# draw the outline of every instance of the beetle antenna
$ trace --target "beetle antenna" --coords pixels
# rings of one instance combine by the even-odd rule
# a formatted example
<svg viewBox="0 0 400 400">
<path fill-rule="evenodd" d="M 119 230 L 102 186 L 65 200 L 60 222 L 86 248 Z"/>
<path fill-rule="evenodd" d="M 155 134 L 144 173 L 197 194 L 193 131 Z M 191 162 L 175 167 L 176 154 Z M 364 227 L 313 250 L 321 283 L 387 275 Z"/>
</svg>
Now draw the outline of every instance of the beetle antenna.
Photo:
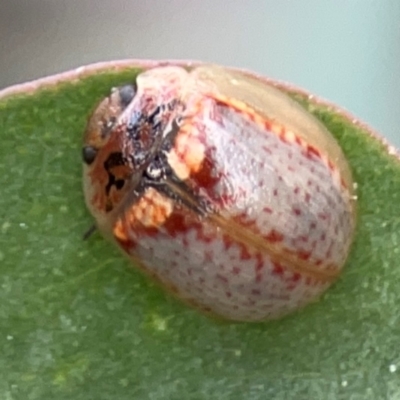
<svg viewBox="0 0 400 400">
<path fill-rule="evenodd" d="M 86 240 L 90 238 L 94 233 L 97 229 L 96 225 L 94 223 L 84 234 L 83 236 L 83 240 Z"/>
</svg>

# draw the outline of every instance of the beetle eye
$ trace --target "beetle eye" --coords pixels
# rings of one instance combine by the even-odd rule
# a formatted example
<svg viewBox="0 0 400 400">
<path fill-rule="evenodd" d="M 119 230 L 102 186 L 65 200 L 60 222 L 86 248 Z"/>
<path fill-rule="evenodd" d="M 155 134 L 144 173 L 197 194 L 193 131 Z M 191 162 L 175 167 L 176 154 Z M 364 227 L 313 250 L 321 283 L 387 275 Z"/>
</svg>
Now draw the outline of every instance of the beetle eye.
<svg viewBox="0 0 400 400">
<path fill-rule="evenodd" d="M 95 160 L 97 153 L 97 149 L 91 146 L 84 146 L 82 150 L 82 157 L 84 162 L 88 165 L 90 165 Z"/>
<path fill-rule="evenodd" d="M 124 108 L 128 106 L 129 104 L 133 99 L 136 93 L 136 87 L 133 85 L 124 85 L 117 90 L 119 90 L 120 100 L 121 107 Z"/>
</svg>

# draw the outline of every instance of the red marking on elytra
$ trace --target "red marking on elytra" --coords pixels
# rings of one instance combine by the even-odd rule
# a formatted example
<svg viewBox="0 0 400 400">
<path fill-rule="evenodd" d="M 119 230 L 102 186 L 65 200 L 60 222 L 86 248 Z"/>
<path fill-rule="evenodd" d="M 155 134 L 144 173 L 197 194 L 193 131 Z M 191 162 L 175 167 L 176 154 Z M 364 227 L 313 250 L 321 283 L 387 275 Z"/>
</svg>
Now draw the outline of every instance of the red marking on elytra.
<svg viewBox="0 0 400 400">
<path fill-rule="evenodd" d="M 339 228 L 338 224 L 335 224 L 334 229 L 334 234 L 337 235 L 339 234 Z"/>
<path fill-rule="evenodd" d="M 167 219 L 164 223 L 163 227 L 172 237 L 176 237 L 181 233 L 187 232 L 188 228 L 187 221 L 186 223 L 185 217 L 183 214 L 176 210 L 174 210 L 174 211 Z"/>
<path fill-rule="evenodd" d="M 314 159 L 314 157 L 321 158 L 321 153 L 315 147 L 308 144 L 306 147 L 306 157 L 311 160 L 313 161 Z"/>
<path fill-rule="evenodd" d="M 264 207 L 263 210 L 263 212 L 270 214 L 274 213 L 273 212 L 273 210 L 269 207 Z"/>
<path fill-rule="evenodd" d="M 266 131 L 271 132 L 271 130 L 272 132 L 271 125 L 270 121 L 266 120 L 264 122 L 264 127 Z"/>
<path fill-rule="evenodd" d="M 324 221 L 326 221 L 328 219 L 328 215 L 325 213 L 318 213 L 318 218 Z"/>
<path fill-rule="evenodd" d="M 248 301 L 246 305 L 250 306 L 251 307 L 255 305 L 256 303 L 256 301 L 251 299 L 249 300 Z"/>
<path fill-rule="evenodd" d="M 292 290 L 296 288 L 301 278 L 301 274 L 297 272 L 296 272 L 289 278 L 288 279 L 288 285 L 285 287 L 289 290 Z"/>
<path fill-rule="evenodd" d="M 305 276 L 304 279 L 306 285 L 308 286 L 312 286 L 316 284 L 316 281 L 312 278 L 309 276 Z"/>
<path fill-rule="evenodd" d="M 252 256 L 249 252 L 247 246 L 243 245 L 240 246 L 241 249 L 240 256 L 243 261 L 248 260 L 252 258 Z"/>
<path fill-rule="evenodd" d="M 325 258 L 328 259 L 330 259 L 332 256 L 332 251 L 333 243 L 331 242 L 325 254 Z"/>
<path fill-rule="evenodd" d="M 294 282 L 298 282 L 301 278 L 301 274 L 297 272 L 295 272 L 290 279 L 290 281 Z"/>
<path fill-rule="evenodd" d="M 283 241 L 284 238 L 282 234 L 274 229 L 272 229 L 264 238 L 270 242 L 275 243 Z"/>
<path fill-rule="evenodd" d="M 208 263 L 213 261 L 214 255 L 212 251 L 208 250 L 206 250 L 204 254 L 204 261 Z"/>
<path fill-rule="evenodd" d="M 332 256 L 332 252 L 330 248 L 329 251 L 327 251 L 325 255 L 326 259 L 330 259 Z"/>
<path fill-rule="evenodd" d="M 239 275 L 241 271 L 241 269 L 239 267 L 235 266 L 232 268 L 232 274 L 235 275 Z"/>
<path fill-rule="evenodd" d="M 293 208 L 292 210 L 294 215 L 296 216 L 300 216 L 302 213 L 300 209 L 298 208 Z"/>
<path fill-rule="evenodd" d="M 299 259 L 304 260 L 308 260 L 310 258 L 311 254 L 309 251 L 306 251 L 300 250 L 296 252 Z"/>
<path fill-rule="evenodd" d="M 220 281 L 226 284 L 230 283 L 229 282 L 228 278 L 225 276 L 220 274 L 216 274 L 216 278 Z"/>
<path fill-rule="evenodd" d="M 310 244 L 311 253 L 314 253 L 317 245 L 317 240 L 313 240 Z"/>
<path fill-rule="evenodd" d="M 224 234 L 222 239 L 223 241 L 224 246 L 225 250 L 229 250 L 234 244 L 234 242 L 230 235 Z"/>
<path fill-rule="evenodd" d="M 199 170 L 191 175 L 191 179 L 194 184 L 193 187 L 201 187 L 206 191 L 209 196 L 212 196 L 215 186 L 219 182 L 221 178 L 221 174 L 217 173 L 217 169 L 215 165 L 214 158 L 214 152 L 212 148 L 207 148 L 203 161 Z M 212 200 L 217 200 L 216 198 Z"/>
<path fill-rule="evenodd" d="M 225 127 L 224 120 L 222 117 L 221 109 L 216 106 L 211 106 L 209 109 L 209 118 L 213 121 L 215 122 L 222 127 Z M 221 107 L 224 109 L 228 108 L 227 107 L 226 105 L 218 101 L 216 103 Z"/>
<path fill-rule="evenodd" d="M 275 261 L 274 263 L 273 261 L 273 267 L 272 274 L 275 275 L 283 275 L 285 269 L 284 268 L 280 263 Z"/>
<path fill-rule="evenodd" d="M 267 154 L 271 154 L 273 153 L 271 149 L 268 147 L 264 145 L 263 144 L 262 148 Z"/>
<path fill-rule="evenodd" d="M 219 196 L 219 202 L 218 202 L 222 209 L 225 207 L 226 208 L 234 202 L 236 197 L 231 195 L 227 193 L 223 193 L 223 194 Z M 214 200 L 214 207 L 216 203 Z"/>
<path fill-rule="evenodd" d="M 200 224 L 201 223 L 196 223 L 196 227 L 197 237 L 198 241 L 203 242 L 201 243 L 209 244 L 213 242 L 215 238 L 215 237 L 211 235 L 207 235 L 204 230 Z"/>
<path fill-rule="evenodd" d="M 256 256 L 257 262 L 255 267 L 255 271 L 256 279 L 255 278 L 256 283 L 260 283 L 262 281 L 264 266 L 262 255 L 258 253 Z"/>
</svg>

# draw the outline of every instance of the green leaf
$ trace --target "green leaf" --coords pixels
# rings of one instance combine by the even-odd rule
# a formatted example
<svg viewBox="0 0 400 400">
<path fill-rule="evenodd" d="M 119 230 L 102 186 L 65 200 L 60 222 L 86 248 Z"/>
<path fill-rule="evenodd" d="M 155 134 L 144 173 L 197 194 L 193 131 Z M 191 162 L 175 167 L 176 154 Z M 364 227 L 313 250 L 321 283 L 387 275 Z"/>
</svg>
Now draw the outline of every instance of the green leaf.
<svg viewBox="0 0 400 400">
<path fill-rule="evenodd" d="M 133 68 L 114 70 L 86 73 L 78 79 L 40 86 L 28 94 L 29 86 L 0 99 L 0 182 L 1 186 L 0 205 L 0 297 L 0 399 L 119 399 L 390 399 L 400 396 L 400 284 L 400 163 L 379 140 L 370 135 L 367 130 L 331 107 L 314 101 L 297 92 L 292 94 L 331 130 L 345 151 L 358 184 L 359 218 L 356 240 L 345 270 L 338 281 L 321 300 L 290 316 L 277 321 L 257 324 L 220 323 L 208 318 L 174 300 L 132 268 L 113 246 L 97 235 L 84 242 L 81 237 L 93 221 L 85 207 L 81 187 L 81 141 L 86 119 L 95 104 L 112 86 L 131 81 L 138 70 Z"/>
</svg>

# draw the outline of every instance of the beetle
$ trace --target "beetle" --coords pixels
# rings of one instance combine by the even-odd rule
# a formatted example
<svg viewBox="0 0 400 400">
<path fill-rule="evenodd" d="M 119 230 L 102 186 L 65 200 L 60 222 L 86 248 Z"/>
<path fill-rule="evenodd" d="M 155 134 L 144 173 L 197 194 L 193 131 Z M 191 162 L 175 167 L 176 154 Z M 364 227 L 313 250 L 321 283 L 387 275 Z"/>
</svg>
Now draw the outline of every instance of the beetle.
<svg viewBox="0 0 400 400">
<path fill-rule="evenodd" d="M 216 65 L 200 65 L 189 68 L 173 65 L 165 65 L 147 69 L 138 74 L 134 82 L 115 88 L 97 104 L 87 123 L 82 151 L 84 192 L 86 203 L 101 233 L 116 244 L 137 266 L 182 300 L 207 313 L 234 321 L 258 321 L 278 318 L 306 305 L 317 298 L 336 280 L 346 261 L 353 241 L 356 219 L 356 205 L 351 170 L 341 149 L 329 131 L 312 115 L 286 94 L 266 81 L 243 72 Z"/>
</svg>

